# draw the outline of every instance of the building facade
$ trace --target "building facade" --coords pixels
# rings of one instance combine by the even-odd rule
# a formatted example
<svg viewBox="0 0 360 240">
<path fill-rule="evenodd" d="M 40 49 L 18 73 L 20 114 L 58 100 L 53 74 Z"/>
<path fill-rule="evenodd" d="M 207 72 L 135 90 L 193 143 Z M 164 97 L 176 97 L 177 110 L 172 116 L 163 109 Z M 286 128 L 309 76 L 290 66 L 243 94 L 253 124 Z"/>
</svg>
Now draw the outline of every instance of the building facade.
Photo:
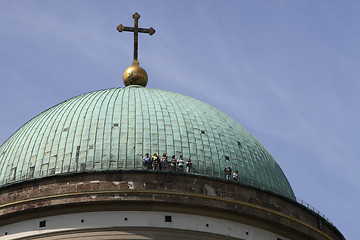
<svg viewBox="0 0 360 240">
<path fill-rule="evenodd" d="M 134 85 L 123 88 L 102 90 L 75 97 L 51 108 L 36 116 L 17 131 L 0 147 L 1 182 L 0 195 L 0 234 L 6 239 L 166 239 L 283 239 L 344 239 L 338 230 L 319 215 L 296 202 L 292 188 L 278 164 L 261 144 L 239 124 L 222 112 L 198 100 L 176 93 Z M 156 153 L 176 156 L 183 155 L 184 159 L 192 158 L 193 173 L 171 169 L 153 170 L 143 167 L 142 157 L 147 153 Z M 239 180 L 226 180 L 224 170 L 227 166 L 239 172 Z"/>
<path fill-rule="evenodd" d="M 126 70 L 123 77 L 126 87 L 96 91 L 72 98 L 45 111 L 32 119 L 13 134 L 0 148 L 0 239 L 39 239 L 43 240 L 66 239 L 206 239 L 279 240 L 344 240 L 343 236 L 334 226 L 321 216 L 297 202 L 293 191 L 283 171 L 262 144 L 237 122 L 212 106 L 190 97 L 168 91 L 146 88 L 148 76 L 137 60 L 138 32 L 154 34 L 155 29 L 138 29 L 139 14 L 134 13 L 134 27 L 117 26 L 118 31 L 134 31 L 134 64 Z M 148 153 L 150 157 L 156 153 L 163 159 L 144 166 L 143 157 Z M 172 155 L 179 160 L 170 161 Z M 187 168 L 191 159 L 191 172 Z"/>
</svg>

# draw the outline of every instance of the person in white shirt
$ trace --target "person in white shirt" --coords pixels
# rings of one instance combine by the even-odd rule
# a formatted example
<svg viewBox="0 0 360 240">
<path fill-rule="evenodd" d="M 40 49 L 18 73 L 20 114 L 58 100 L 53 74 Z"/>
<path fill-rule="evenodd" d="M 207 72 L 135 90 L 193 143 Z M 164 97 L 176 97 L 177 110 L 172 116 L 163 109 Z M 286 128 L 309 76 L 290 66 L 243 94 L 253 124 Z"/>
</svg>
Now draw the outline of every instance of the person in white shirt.
<svg viewBox="0 0 360 240">
<path fill-rule="evenodd" d="M 180 155 L 178 160 L 177 161 L 177 170 L 182 172 L 183 171 L 184 161 L 182 155 Z"/>
</svg>

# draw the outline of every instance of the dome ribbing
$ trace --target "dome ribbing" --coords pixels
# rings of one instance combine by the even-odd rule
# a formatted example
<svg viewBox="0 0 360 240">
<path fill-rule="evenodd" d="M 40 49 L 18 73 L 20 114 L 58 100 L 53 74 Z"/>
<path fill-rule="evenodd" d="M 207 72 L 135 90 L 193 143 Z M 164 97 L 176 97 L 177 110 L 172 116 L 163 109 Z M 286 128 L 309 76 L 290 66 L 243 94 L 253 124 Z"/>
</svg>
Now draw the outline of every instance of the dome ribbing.
<svg viewBox="0 0 360 240">
<path fill-rule="evenodd" d="M 0 148 L 0 187 L 21 181 L 61 174 L 92 171 L 127 170 L 143 170 L 142 157 L 147 153 L 166 153 L 177 157 L 181 154 L 186 158 L 192 158 L 194 174 L 217 178 L 224 178 L 224 169 L 228 164 L 233 170 L 238 170 L 241 182 L 280 194 L 294 200 L 294 194 L 289 183 L 278 164 L 261 144 L 245 129 L 230 117 L 213 107 L 196 99 L 172 92 L 135 86 L 124 88 L 119 88 L 96 91 L 72 98 L 45 111 L 28 122 L 12 135 Z"/>
</svg>

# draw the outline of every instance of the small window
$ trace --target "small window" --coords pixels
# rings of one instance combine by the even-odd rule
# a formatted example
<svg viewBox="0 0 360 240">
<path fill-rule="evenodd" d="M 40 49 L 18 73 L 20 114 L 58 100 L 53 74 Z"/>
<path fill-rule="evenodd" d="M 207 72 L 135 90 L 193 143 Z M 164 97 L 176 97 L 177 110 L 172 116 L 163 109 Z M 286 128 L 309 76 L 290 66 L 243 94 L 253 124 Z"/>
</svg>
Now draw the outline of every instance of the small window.
<svg viewBox="0 0 360 240">
<path fill-rule="evenodd" d="M 209 227 L 209 224 L 206 224 L 206 227 Z"/>
<path fill-rule="evenodd" d="M 230 161 L 229 156 L 225 156 L 225 160 L 229 161 L 229 159 Z"/>
<path fill-rule="evenodd" d="M 239 147 L 242 147 L 241 142 L 239 141 L 237 141 Z"/>
<path fill-rule="evenodd" d="M 69 129 L 70 128 L 65 128 L 64 127 L 63 132 L 67 132 Z"/>
<path fill-rule="evenodd" d="M 5 232 L 4 235 L 7 235 L 8 233 L 9 232 Z"/>
<path fill-rule="evenodd" d="M 93 149 L 94 147 L 95 146 L 91 145 L 90 144 L 89 149 Z"/>
<path fill-rule="evenodd" d="M 283 240 L 281 238 L 277 238 L 277 240 Z"/>
<path fill-rule="evenodd" d="M 246 231 L 246 235 L 249 235 L 248 231 L 247 233 Z"/>
<path fill-rule="evenodd" d="M 81 223 L 84 223 L 84 219 L 83 220 L 82 218 Z"/>
<path fill-rule="evenodd" d="M 165 222 L 172 222 L 172 216 L 165 216 Z"/>
<path fill-rule="evenodd" d="M 120 125 L 118 123 L 114 123 L 113 126 L 114 127 L 118 127 Z"/>
<path fill-rule="evenodd" d="M 127 219 L 129 218 L 124 218 L 125 221 L 129 220 Z"/>
<path fill-rule="evenodd" d="M 43 228 L 46 227 L 47 223 L 47 221 L 45 220 L 41 221 L 39 223 L 39 228 Z"/>
<path fill-rule="evenodd" d="M 201 134 L 206 134 L 206 132 L 202 130 L 201 129 Z"/>
</svg>

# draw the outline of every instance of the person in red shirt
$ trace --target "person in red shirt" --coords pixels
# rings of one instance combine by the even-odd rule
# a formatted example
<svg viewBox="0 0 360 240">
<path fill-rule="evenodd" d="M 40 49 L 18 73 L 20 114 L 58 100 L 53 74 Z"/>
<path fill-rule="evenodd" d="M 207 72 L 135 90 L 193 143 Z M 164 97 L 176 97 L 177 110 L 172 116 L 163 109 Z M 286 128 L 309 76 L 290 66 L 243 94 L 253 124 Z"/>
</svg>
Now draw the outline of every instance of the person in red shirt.
<svg viewBox="0 0 360 240">
<path fill-rule="evenodd" d="M 228 180 L 230 180 L 231 176 L 231 168 L 228 166 L 226 166 L 224 170 L 225 174 L 225 178 Z"/>
</svg>

